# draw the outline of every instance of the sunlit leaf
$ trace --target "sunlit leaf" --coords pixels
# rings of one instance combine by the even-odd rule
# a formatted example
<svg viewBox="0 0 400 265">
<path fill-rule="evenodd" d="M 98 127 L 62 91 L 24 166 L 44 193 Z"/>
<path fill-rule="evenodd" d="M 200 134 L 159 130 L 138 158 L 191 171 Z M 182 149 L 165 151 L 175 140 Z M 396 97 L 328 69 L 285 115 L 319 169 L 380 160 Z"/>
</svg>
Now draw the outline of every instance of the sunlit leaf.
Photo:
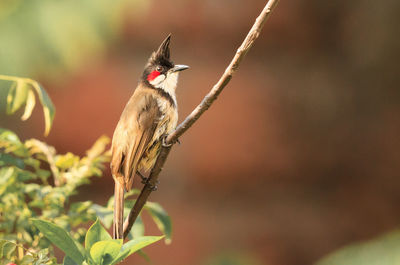
<svg viewBox="0 0 400 265">
<path fill-rule="evenodd" d="M 63 155 L 57 155 L 56 159 L 55 160 L 55 165 L 60 168 L 63 169 L 67 169 L 73 167 L 74 165 L 75 164 L 79 162 L 79 157 L 69 152 L 67 154 Z"/>
<path fill-rule="evenodd" d="M 68 256 L 72 258 L 76 263 L 80 264 L 84 261 L 84 257 L 85 253 L 82 246 L 75 242 L 69 234 L 62 228 L 54 224 L 47 221 L 36 219 L 32 219 L 33 224 L 55 245 L 60 249 Z"/>
<path fill-rule="evenodd" d="M 27 165 L 32 167 L 36 170 L 40 169 L 40 161 L 32 157 L 26 157 L 28 158 L 24 159 L 24 163 Z"/>
<path fill-rule="evenodd" d="M 0 194 L 4 194 L 7 189 L 13 189 L 14 186 L 17 181 L 17 177 L 16 179 L 17 174 L 16 169 L 12 167 L 3 167 L 1 168 L 0 169 Z"/>
<path fill-rule="evenodd" d="M 32 85 L 36 90 L 36 92 L 38 95 L 43 108 L 44 115 L 45 121 L 45 135 L 48 135 L 50 131 L 54 118 L 55 112 L 55 108 L 50 98 L 42 86 L 40 86 L 36 81 L 30 80 L 32 81 Z"/>
<path fill-rule="evenodd" d="M 3 249 L 4 245 L 8 243 L 8 241 L 6 240 L 1 240 L 0 238 L 0 258 L 4 257 L 3 256 Z"/>
<path fill-rule="evenodd" d="M 12 114 L 16 112 L 21 106 L 25 104 L 27 99 L 28 95 L 29 88 L 26 83 L 20 80 L 19 81 L 13 82 L 9 90 L 9 92 L 7 96 L 7 114 Z"/>
<path fill-rule="evenodd" d="M 110 235 L 108 233 L 103 227 L 100 223 L 101 222 L 97 219 L 93 225 L 91 226 L 87 232 L 85 239 L 85 249 L 89 251 L 91 248 L 96 242 L 103 241 L 111 240 L 112 239 Z"/>
<path fill-rule="evenodd" d="M 28 119 L 31 115 L 33 110 L 36 103 L 36 100 L 34 92 L 31 90 L 29 90 L 27 96 L 25 109 L 23 114 L 21 118 L 24 121 Z"/>
<path fill-rule="evenodd" d="M 115 264 L 121 261 L 130 255 L 139 250 L 162 239 L 165 236 L 144 236 L 146 237 L 142 237 L 135 239 L 131 240 L 122 246 L 121 250 L 118 256 L 111 264 Z"/>
<path fill-rule="evenodd" d="M 0 128 L 0 148 L 4 148 L 4 152 L 7 153 L 12 153 L 19 157 L 25 157 L 29 155 L 28 149 L 24 146 L 15 133 L 9 130 Z"/>
<path fill-rule="evenodd" d="M 59 179 L 59 170 L 56 165 L 55 163 L 55 159 L 56 151 L 54 147 L 48 145 L 44 142 L 40 141 L 36 139 L 30 139 L 25 142 L 25 146 L 30 149 L 29 150 L 31 154 L 39 154 L 44 155 L 45 159 L 49 165 L 55 179 Z"/>
<path fill-rule="evenodd" d="M 3 244 L 2 245 L 1 251 L 0 258 L 3 257 L 8 258 L 8 259 L 12 257 L 14 252 L 16 248 L 16 244 L 8 241 Z"/>
<path fill-rule="evenodd" d="M 100 155 L 105 151 L 106 147 L 109 143 L 110 141 L 109 137 L 105 136 L 101 136 L 87 152 L 87 155 L 89 159 L 91 159 Z"/>
<path fill-rule="evenodd" d="M 35 259 L 30 255 L 25 255 L 22 259 L 20 265 L 26 265 L 31 264 L 33 263 Z"/>
<path fill-rule="evenodd" d="M 47 136 L 50 131 L 53 121 L 55 113 L 55 109 L 53 104 L 50 98 L 47 93 L 43 88 L 37 81 L 27 78 L 16 77 L 12 76 L 0 75 L 0 80 L 4 80 L 13 82 L 9 93 L 7 97 L 7 113 L 11 114 L 18 110 L 23 104 L 27 104 L 26 105 L 25 111 L 22 117 L 23 121 L 29 118 L 31 114 L 35 104 L 34 93 L 33 95 L 32 88 L 36 91 L 42 106 L 44 115 L 45 125 L 45 136 Z"/>
<path fill-rule="evenodd" d="M 100 264 L 105 265 L 112 264 L 113 260 L 116 259 L 121 249 L 122 245 L 122 239 L 118 240 L 108 240 L 96 242 L 91 248 L 90 250 L 90 254 L 95 263 L 96 264 Z"/>
</svg>

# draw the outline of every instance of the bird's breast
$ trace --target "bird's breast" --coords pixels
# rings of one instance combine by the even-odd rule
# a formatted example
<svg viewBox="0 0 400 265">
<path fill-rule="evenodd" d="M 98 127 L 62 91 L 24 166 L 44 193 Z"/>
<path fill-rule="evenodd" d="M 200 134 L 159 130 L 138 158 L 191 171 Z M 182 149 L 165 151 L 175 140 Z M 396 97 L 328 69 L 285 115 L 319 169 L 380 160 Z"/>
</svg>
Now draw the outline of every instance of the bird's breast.
<svg viewBox="0 0 400 265">
<path fill-rule="evenodd" d="M 163 134 L 167 134 L 174 130 L 177 125 L 178 117 L 177 107 L 175 102 L 175 105 L 172 105 L 169 101 L 162 98 L 158 98 L 157 103 L 161 113 L 158 124 L 157 128 L 157 132 L 155 133 L 154 138 L 156 139 L 160 138 Z"/>
<path fill-rule="evenodd" d="M 169 134 L 176 128 L 178 120 L 178 116 L 177 107 L 173 105 L 168 101 L 160 97 L 157 101 L 161 114 L 159 119 L 151 142 L 148 147 L 142 160 L 139 167 L 144 170 L 148 170 L 152 168 L 158 156 L 161 146 L 162 137 Z"/>
</svg>

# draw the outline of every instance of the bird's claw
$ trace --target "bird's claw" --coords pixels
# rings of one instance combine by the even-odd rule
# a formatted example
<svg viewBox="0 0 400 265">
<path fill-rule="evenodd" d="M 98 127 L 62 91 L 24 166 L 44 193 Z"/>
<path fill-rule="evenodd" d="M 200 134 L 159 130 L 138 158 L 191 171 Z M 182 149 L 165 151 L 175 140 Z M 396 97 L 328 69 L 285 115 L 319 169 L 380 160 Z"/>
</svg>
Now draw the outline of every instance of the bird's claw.
<svg viewBox="0 0 400 265">
<path fill-rule="evenodd" d="M 150 191 L 157 191 L 158 189 L 159 180 L 157 180 L 155 185 L 148 183 L 150 182 L 145 183 L 145 184 Z"/>
<path fill-rule="evenodd" d="M 149 177 L 144 177 L 138 170 L 137 173 L 141 178 L 142 179 L 141 183 L 145 185 L 146 187 L 152 191 L 156 191 L 158 188 L 159 180 L 157 180 L 155 185 L 150 184 L 149 181 L 150 180 Z"/>
<path fill-rule="evenodd" d="M 143 184 L 147 184 L 149 179 L 147 177 L 143 177 L 141 183 Z"/>
<path fill-rule="evenodd" d="M 167 144 L 166 141 L 168 135 L 164 135 L 162 138 L 162 145 L 163 147 L 167 147 L 167 148 L 172 146 L 172 143 Z"/>
</svg>

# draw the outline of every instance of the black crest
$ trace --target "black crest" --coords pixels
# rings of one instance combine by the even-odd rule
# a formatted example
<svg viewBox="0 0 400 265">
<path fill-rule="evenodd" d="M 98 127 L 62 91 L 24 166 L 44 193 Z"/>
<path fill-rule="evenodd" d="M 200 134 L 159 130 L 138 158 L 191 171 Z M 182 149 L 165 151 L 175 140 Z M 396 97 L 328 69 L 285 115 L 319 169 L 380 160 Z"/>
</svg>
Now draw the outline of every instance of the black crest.
<svg viewBox="0 0 400 265">
<path fill-rule="evenodd" d="M 158 65 L 167 66 L 168 68 L 172 68 L 174 64 L 173 63 L 170 58 L 170 50 L 169 46 L 170 44 L 171 34 L 169 34 L 164 40 L 161 44 L 157 50 L 158 51 L 153 52 L 148 62 L 148 64 L 154 65 Z"/>
</svg>

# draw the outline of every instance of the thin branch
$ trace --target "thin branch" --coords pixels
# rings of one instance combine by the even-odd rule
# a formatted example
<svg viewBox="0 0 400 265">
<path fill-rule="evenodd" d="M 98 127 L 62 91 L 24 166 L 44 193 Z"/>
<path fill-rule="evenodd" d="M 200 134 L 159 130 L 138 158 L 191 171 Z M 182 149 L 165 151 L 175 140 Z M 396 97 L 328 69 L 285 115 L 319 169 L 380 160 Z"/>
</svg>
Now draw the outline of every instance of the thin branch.
<svg viewBox="0 0 400 265">
<path fill-rule="evenodd" d="M 153 169 L 150 174 L 148 181 L 143 188 L 134 205 L 124 223 L 124 237 L 126 237 L 140 212 L 146 202 L 148 197 L 152 191 L 152 187 L 156 185 L 158 180 L 158 176 L 167 158 L 172 146 L 177 140 L 181 136 L 186 132 L 213 103 L 231 79 L 233 75 L 237 70 L 241 62 L 258 37 L 267 19 L 277 4 L 279 0 L 269 0 L 247 35 L 240 47 L 238 49 L 234 57 L 219 80 L 201 102 L 170 135 L 166 139 L 166 145 L 161 148 L 160 154 Z"/>
</svg>

